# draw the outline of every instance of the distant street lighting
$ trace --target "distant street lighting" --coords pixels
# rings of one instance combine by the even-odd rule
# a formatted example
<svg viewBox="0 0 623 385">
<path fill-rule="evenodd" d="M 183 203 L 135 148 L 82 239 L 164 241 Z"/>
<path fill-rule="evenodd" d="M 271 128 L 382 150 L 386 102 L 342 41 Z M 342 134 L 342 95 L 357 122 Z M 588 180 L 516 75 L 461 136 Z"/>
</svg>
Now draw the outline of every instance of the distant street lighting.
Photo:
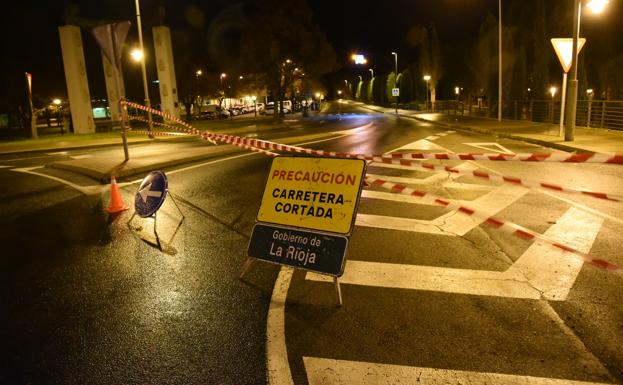
<svg viewBox="0 0 623 385">
<path fill-rule="evenodd" d="M 256 118 L 257 116 L 257 102 L 256 104 L 257 97 L 254 95 L 251 97 L 254 104 L 254 114 Z"/>
<path fill-rule="evenodd" d="M 552 98 L 554 98 L 557 92 L 557 87 L 553 86 L 551 87 L 550 87 L 549 91 Z"/>
<path fill-rule="evenodd" d="M 143 59 L 143 51 L 138 48 L 134 48 L 130 53 L 130 54 L 132 58 L 135 62 L 141 62 Z"/>
<path fill-rule="evenodd" d="M 398 75 L 397 70 L 397 66 L 398 56 L 396 52 L 393 52 L 390 54 L 394 55 L 395 61 L 395 68 L 394 87 L 392 88 L 397 88 L 397 77 Z M 398 114 L 398 97 L 396 97 L 395 104 L 395 113 Z"/>
<path fill-rule="evenodd" d="M 244 78 L 241 74 L 239 77 L 239 80 L 242 80 Z"/>
<path fill-rule="evenodd" d="M 580 0 L 574 0 L 573 19 L 573 36 L 571 74 L 571 79 L 568 86 L 568 93 L 566 121 L 564 136 L 564 141 L 570 141 L 574 140 L 574 133 L 577 107 L 578 85 L 577 75 L 578 69 L 578 48 L 581 8 L 581 4 Z M 596 14 L 601 13 L 609 1 L 607 0 L 589 0 L 585 6 L 590 9 Z"/>
<path fill-rule="evenodd" d="M 363 82 L 362 76 L 360 75 L 358 75 L 358 76 L 360 80 L 360 82 Z"/>
<path fill-rule="evenodd" d="M 429 75 L 425 75 L 422 79 L 426 81 L 426 108 L 428 111 L 429 97 L 429 81 L 431 80 L 431 76 Z"/>
<path fill-rule="evenodd" d="M 339 96 L 340 95 L 342 94 L 342 91 L 340 90 L 337 91 Z"/>
<path fill-rule="evenodd" d="M 596 14 L 600 14 L 604 9 L 609 2 L 609 0 L 593 0 L 588 2 L 586 6 L 594 13 Z"/>
<path fill-rule="evenodd" d="M 198 77 L 202 75 L 202 70 L 198 70 L 195 72 L 196 76 L 197 77 Z"/>
<path fill-rule="evenodd" d="M 375 78 L 374 77 L 374 72 L 372 68 L 369 68 L 369 70 L 371 73 L 371 79 Z"/>
<path fill-rule="evenodd" d="M 52 103 L 57 106 L 58 106 L 62 103 L 61 99 L 57 98 L 53 99 Z"/>
<path fill-rule="evenodd" d="M 592 97 L 593 93 L 594 95 L 594 90 L 592 89 L 587 89 L 586 92 L 589 97 Z"/>
<path fill-rule="evenodd" d="M 358 54 L 353 54 L 352 57 L 351 57 L 355 64 L 361 64 L 359 65 L 367 64 L 367 60 L 364 55 Z"/>
<path fill-rule="evenodd" d="M 222 88 L 223 77 L 224 79 L 227 76 L 226 73 L 221 73 L 220 76 L 220 84 Z"/>
</svg>

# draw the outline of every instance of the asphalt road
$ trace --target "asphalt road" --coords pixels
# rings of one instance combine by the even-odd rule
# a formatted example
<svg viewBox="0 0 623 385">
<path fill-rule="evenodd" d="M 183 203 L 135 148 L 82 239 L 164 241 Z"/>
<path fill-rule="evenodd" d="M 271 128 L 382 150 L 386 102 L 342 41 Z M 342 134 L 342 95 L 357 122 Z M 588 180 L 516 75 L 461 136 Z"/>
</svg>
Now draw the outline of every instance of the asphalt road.
<svg viewBox="0 0 623 385">
<path fill-rule="evenodd" d="M 158 233 L 163 241 L 163 252 L 155 247 L 151 220 L 136 218 L 127 226 L 132 210 L 112 219 L 102 210 L 107 203 L 107 185 L 98 194 L 85 194 L 69 184 L 98 187 L 92 179 L 59 170 L 36 168 L 32 174 L 18 170 L 74 156 L 110 156 L 116 148 L 56 152 L 0 156 L 0 240 L 4 250 L 0 265 L 2 363 L 0 382 L 20 384 L 76 383 L 129 384 L 259 384 L 268 382 L 298 384 L 351 383 L 389 384 L 420 379 L 435 383 L 546 383 L 550 379 L 613 383 L 623 381 L 623 308 L 620 303 L 622 277 L 577 262 L 575 258 L 510 236 L 445 209 L 400 198 L 377 187 L 364 189 L 341 286 L 344 306 L 337 308 L 333 284 L 320 276 L 257 262 L 239 279 L 271 160 L 260 154 L 242 153 L 166 169 L 170 191 L 184 214 L 184 221 L 169 198 L 158 215 Z M 368 173 L 462 202 L 488 213 L 548 235 L 610 261 L 623 264 L 620 252 L 623 209 L 616 203 L 507 185 L 370 163 Z M 256 135 L 275 142 L 284 137 L 344 130 L 371 122 L 372 126 L 303 146 L 326 150 L 368 153 L 403 152 L 550 152 L 533 145 L 471 133 L 453 132 L 426 123 L 375 114 L 336 102 L 322 115 L 290 120 L 282 126 Z M 623 194 L 623 171 L 615 166 L 562 164 L 438 161 L 443 164 Z M 184 147 L 206 145 L 200 142 L 178 142 L 151 147 L 133 146 L 135 151 L 183 151 Z M 121 182 L 123 199 L 130 204 L 139 183 L 130 179 Z"/>
</svg>

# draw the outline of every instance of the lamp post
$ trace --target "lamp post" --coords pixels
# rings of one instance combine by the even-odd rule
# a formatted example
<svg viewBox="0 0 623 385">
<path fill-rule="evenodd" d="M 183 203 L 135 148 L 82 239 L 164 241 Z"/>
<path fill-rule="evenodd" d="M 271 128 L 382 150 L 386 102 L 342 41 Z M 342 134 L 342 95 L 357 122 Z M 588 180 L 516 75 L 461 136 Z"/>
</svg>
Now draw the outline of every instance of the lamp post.
<svg viewBox="0 0 623 385">
<path fill-rule="evenodd" d="M 498 107 L 498 121 L 501 121 L 502 117 L 502 11 L 501 0 L 498 0 L 499 26 L 498 27 L 499 39 L 498 54 L 499 58 L 498 63 Z"/>
<path fill-rule="evenodd" d="M 344 91 L 348 94 L 349 93 L 348 82 L 345 78 L 344 80 L 345 86 L 345 90 L 347 91 Z"/>
<path fill-rule="evenodd" d="M 375 78 L 374 77 L 374 72 L 372 68 L 369 68 L 369 70 L 371 73 L 371 79 Z"/>
<path fill-rule="evenodd" d="M 226 73 L 221 73 L 220 76 L 220 82 L 221 88 L 223 83 L 223 78 L 225 78 L 227 76 Z"/>
<path fill-rule="evenodd" d="M 429 89 L 429 80 L 430 82 L 431 77 L 430 75 L 426 75 L 422 78 L 426 81 L 426 109 L 428 112 L 428 107 L 429 101 L 428 97 Z"/>
<path fill-rule="evenodd" d="M 580 25 L 581 8 L 581 4 L 580 0 L 575 0 L 573 12 L 573 40 L 572 49 L 571 78 L 568 83 L 568 93 L 566 121 L 564 136 L 564 141 L 573 141 L 577 108 L 578 80 L 577 81 L 578 63 L 578 45 Z M 591 0 L 587 3 L 587 7 L 597 14 L 603 10 L 610 0 Z"/>
<path fill-rule="evenodd" d="M 394 55 L 395 63 L 395 70 L 394 87 L 392 88 L 397 88 L 397 64 L 398 56 L 396 52 L 392 52 L 393 57 Z M 394 97 L 396 98 L 395 103 L 395 113 L 398 114 L 398 97 Z"/>
<path fill-rule="evenodd" d="M 135 0 L 136 12 L 138 34 L 139 38 L 139 42 L 140 50 L 143 55 L 142 60 L 140 60 L 141 64 L 142 76 L 144 92 L 145 104 L 147 108 L 148 118 L 148 131 L 151 131 L 153 127 L 152 113 L 151 113 L 148 87 L 144 55 L 144 49 L 142 33 L 142 29 L 140 13 L 140 9 L 139 0 Z"/>
<path fill-rule="evenodd" d="M 252 101 L 254 102 L 254 114 L 256 118 L 257 116 L 257 104 L 256 102 L 257 98 L 254 94 L 252 97 Z"/>
</svg>

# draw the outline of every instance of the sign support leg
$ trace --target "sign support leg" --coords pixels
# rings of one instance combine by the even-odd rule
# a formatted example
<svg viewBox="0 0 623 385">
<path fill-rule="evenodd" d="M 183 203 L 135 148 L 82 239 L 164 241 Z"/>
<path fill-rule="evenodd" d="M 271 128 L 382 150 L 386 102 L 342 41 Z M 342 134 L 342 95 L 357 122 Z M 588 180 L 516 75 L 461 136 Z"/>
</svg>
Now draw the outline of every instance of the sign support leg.
<svg viewBox="0 0 623 385">
<path fill-rule="evenodd" d="M 167 188 L 167 192 L 169 192 L 169 196 L 170 196 L 179 212 L 182 217 L 182 222 L 185 218 L 185 217 L 183 213 L 179 207 L 179 206 L 174 198 L 173 194 L 170 193 L 168 189 Z"/>
<path fill-rule="evenodd" d="M 239 279 L 242 279 L 243 275 L 247 272 L 251 265 L 251 263 L 254 261 L 250 258 L 247 258 L 243 265 L 243 269 L 239 277 Z"/>
<path fill-rule="evenodd" d="M 341 307 L 343 304 L 341 290 L 340 284 L 337 276 L 333 278 L 336 294 L 338 302 L 338 306 Z"/>
<path fill-rule="evenodd" d="M 154 213 L 153 217 L 154 219 L 154 227 L 153 229 L 157 244 L 159 249 L 162 251 L 162 248 L 160 240 L 156 230 L 157 220 L 157 213 Z"/>
</svg>

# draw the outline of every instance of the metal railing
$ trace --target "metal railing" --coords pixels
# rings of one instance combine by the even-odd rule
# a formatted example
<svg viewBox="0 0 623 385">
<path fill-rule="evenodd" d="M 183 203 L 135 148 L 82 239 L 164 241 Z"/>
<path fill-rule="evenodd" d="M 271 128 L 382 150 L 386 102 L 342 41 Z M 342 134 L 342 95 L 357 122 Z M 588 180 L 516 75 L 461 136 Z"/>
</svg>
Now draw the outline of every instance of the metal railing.
<svg viewBox="0 0 623 385">
<path fill-rule="evenodd" d="M 623 101 L 587 100 L 579 100 L 577 105 L 576 118 L 576 126 L 592 128 L 600 128 L 618 130 L 623 130 Z M 561 105 L 560 100 L 532 100 L 530 101 L 512 101 L 504 103 L 503 118 L 514 120 L 527 120 L 546 123 L 559 124 Z M 495 117 L 497 107 L 490 108 L 455 100 L 439 100 L 434 103 L 430 103 L 424 111 L 479 117 Z"/>
</svg>

